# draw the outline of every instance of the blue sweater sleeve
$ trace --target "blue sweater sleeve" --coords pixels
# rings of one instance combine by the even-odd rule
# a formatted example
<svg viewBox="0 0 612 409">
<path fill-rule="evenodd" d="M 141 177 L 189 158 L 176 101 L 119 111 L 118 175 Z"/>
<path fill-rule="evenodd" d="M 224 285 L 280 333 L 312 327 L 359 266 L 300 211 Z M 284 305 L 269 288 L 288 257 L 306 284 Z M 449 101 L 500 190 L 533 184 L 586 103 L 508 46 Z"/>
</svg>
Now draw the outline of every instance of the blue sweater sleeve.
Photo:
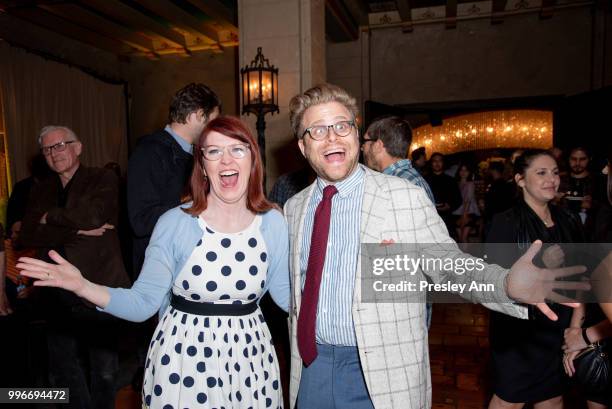
<svg viewBox="0 0 612 409">
<path fill-rule="evenodd" d="M 144 265 L 137 280 L 130 289 L 116 288 L 109 288 L 110 301 L 102 311 L 106 312 L 123 319 L 138 322 L 144 321 L 155 314 L 167 298 L 172 285 L 173 275 L 177 263 L 175 255 L 174 244 L 176 236 L 177 218 L 180 208 L 174 208 L 161 216 L 154 229 L 149 245 L 146 250 Z"/>
<path fill-rule="evenodd" d="M 264 217 L 265 228 L 262 232 L 268 249 L 269 261 L 267 280 L 267 287 L 274 302 L 285 311 L 288 311 L 290 293 L 289 260 L 289 240 L 287 224 L 284 218 L 280 212 L 276 210 L 270 210 Z"/>
</svg>

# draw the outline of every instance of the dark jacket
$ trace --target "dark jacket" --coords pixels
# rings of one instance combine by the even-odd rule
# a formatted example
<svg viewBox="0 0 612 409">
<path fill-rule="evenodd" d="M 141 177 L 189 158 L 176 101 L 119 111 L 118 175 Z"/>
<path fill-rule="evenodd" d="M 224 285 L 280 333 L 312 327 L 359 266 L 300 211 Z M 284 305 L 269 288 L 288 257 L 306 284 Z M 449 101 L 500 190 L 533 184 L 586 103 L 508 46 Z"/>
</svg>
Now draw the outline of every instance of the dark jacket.
<svg viewBox="0 0 612 409">
<path fill-rule="evenodd" d="M 134 275 L 138 275 L 143 264 L 145 251 L 150 239 L 154 227 L 160 216 L 168 210 L 179 205 L 192 169 L 193 163 L 192 155 L 184 151 L 169 133 L 163 130 L 141 138 L 128 163 L 127 184 L 127 197 L 128 215 L 134 236 L 133 259 Z"/>
<path fill-rule="evenodd" d="M 435 204 L 441 204 L 446 203 L 450 205 L 450 210 L 443 212 L 438 211 L 442 215 L 448 215 L 458 208 L 463 202 L 462 196 L 457 182 L 454 178 L 443 173 L 439 175 L 432 173 L 425 178 L 431 189 L 435 199 Z"/>
<path fill-rule="evenodd" d="M 89 168 L 81 165 L 71 180 L 64 208 L 58 206 L 58 197 L 62 187 L 58 175 L 52 175 L 42 180 L 32 189 L 23 221 L 19 239 L 24 246 L 37 248 L 40 257 L 47 259 L 47 254 L 50 249 L 58 250 L 73 264 L 80 270 L 84 277 L 95 283 L 112 287 L 129 287 L 129 280 L 122 261 L 117 230 L 107 230 L 102 236 L 94 237 L 76 234 L 78 230 L 90 230 L 95 229 L 107 223 L 117 226 L 118 218 L 118 185 L 115 174 L 107 169 Z M 46 224 L 41 224 L 40 219 L 47 212 Z"/>
</svg>

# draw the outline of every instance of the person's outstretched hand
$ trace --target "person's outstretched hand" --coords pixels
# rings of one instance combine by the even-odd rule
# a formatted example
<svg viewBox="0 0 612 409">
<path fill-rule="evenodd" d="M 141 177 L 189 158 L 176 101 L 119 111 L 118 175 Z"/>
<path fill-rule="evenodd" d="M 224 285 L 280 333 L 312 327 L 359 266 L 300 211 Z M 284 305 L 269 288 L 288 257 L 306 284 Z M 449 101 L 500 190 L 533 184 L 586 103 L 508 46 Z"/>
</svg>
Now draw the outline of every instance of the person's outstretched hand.
<svg viewBox="0 0 612 409">
<path fill-rule="evenodd" d="M 545 302 L 547 300 L 572 307 L 578 307 L 579 303 L 572 299 L 557 293 L 553 290 L 590 290 L 590 284 L 582 281 L 560 281 L 556 279 L 582 273 L 587 269 L 583 266 L 575 266 L 560 268 L 539 268 L 533 264 L 533 259 L 541 249 L 543 243 L 537 239 L 525 253 L 513 264 L 507 277 L 507 293 L 510 298 L 523 303 L 534 305 L 551 320 L 556 321 L 558 317 Z"/>
<path fill-rule="evenodd" d="M 19 269 L 22 276 L 28 277 L 38 280 L 33 283 L 34 286 L 56 287 L 65 289 L 73 292 L 78 295 L 84 288 L 87 282 L 78 269 L 63 258 L 55 251 L 51 250 L 49 253 L 50 258 L 57 264 L 48 263 L 38 259 L 27 257 L 20 257 L 16 266 Z"/>
</svg>

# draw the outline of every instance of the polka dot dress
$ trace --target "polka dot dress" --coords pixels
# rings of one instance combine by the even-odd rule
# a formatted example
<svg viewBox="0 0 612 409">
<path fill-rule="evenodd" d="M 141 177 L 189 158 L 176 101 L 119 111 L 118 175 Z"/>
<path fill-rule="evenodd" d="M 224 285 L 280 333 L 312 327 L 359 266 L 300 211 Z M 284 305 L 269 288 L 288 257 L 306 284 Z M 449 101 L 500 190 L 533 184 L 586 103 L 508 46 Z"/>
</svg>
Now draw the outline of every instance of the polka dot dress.
<svg viewBox="0 0 612 409">
<path fill-rule="evenodd" d="M 146 408 L 172 409 L 195 408 L 282 408 L 282 395 L 276 355 L 272 345 L 270 333 L 259 308 L 251 314 L 239 316 L 202 316 L 182 312 L 170 307 L 159 323 L 150 346 L 146 366 L 143 388 L 143 401 Z M 173 292 L 191 301 L 227 304 L 244 304 L 259 299 L 263 294 L 268 264 L 265 243 L 260 232 L 261 216 L 257 216 L 248 228 L 238 233 L 217 233 L 200 218 L 199 222 L 204 233 L 202 238 L 174 282 Z"/>
</svg>

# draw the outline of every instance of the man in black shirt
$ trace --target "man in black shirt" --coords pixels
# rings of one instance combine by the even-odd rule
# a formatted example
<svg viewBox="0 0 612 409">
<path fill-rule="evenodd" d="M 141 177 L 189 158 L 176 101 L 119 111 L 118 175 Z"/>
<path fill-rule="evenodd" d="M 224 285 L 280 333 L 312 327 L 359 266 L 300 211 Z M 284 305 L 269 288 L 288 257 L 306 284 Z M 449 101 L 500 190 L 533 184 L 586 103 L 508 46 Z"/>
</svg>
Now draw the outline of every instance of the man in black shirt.
<svg viewBox="0 0 612 409">
<path fill-rule="evenodd" d="M 593 179 L 589 171 L 589 164 L 590 160 L 589 155 L 586 149 L 581 147 L 576 147 L 570 151 L 569 160 L 570 173 L 566 177 L 562 178 L 559 192 L 562 196 L 563 204 L 569 209 L 581 218 L 583 225 L 586 221 L 586 218 L 591 208 L 593 188 Z"/>
<path fill-rule="evenodd" d="M 503 162 L 498 161 L 496 162 L 491 162 L 488 170 L 491 181 L 487 188 L 485 195 L 485 237 L 493 217 L 496 214 L 511 208 L 514 204 L 516 193 L 516 187 L 512 180 L 506 180 L 504 177 L 504 170 L 505 166 Z"/>
<path fill-rule="evenodd" d="M 452 218 L 452 212 L 460 206 L 462 202 L 462 198 L 456 181 L 453 177 L 449 176 L 444 173 L 444 156 L 437 152 L 432 154 L 430 159 L 431 173 L 425 177 L 433 193 L 435 200 L 435 205 L 438 213 L 445 223 L 451 236 L 455 230 Z"/>
<path fill-rule="evenodd" d="M 127 200 L 129 220 L 134 234 L 133 257 L 133 268 L 135 277 L 137 277 L 144 261 L 144 255 L 154 227 L 160 216 L 168 210 L 179 205 L 193 166 L 192 144 L 196 143 L 207 123 L 219 115 L 221 104 L 216 94 L 206 85 L 192 83 L 177 91 L 170 105 L 169 112 L 169 124 L 163 129 L 141 138 L 128 163 L 127 184 Z"/>
<path fill-rule="evenodd" d="M 72 129 L 62 126 L 46 126 L 41 131 L 38 142 L 52 174 L 38 182 L 31 190 L 18 239 L 25 247 L 37 249 L 39 258 L 46 259 L 49 250 L 53 249 L 78 268 L 86 278 L 98 284 L 113 287 L 129 287 L 129 280 L 124 268 L 116 228 L 118 217 L 118 183 L 115 175 L 109 170 L 84 166 L 80 162 L 82 144 Z M 116 379 L 119 370 L 117 346 L 117 319 L 97 310 L 91 304 L 64 290 L 52 288 L 40 288 L 47 325 L 47 344 L 51 385 L 55 387 L 68 387 L 70 391 L 70 400 L 66 408 L 113 408 L 115 403 Z"/>
</svg>

